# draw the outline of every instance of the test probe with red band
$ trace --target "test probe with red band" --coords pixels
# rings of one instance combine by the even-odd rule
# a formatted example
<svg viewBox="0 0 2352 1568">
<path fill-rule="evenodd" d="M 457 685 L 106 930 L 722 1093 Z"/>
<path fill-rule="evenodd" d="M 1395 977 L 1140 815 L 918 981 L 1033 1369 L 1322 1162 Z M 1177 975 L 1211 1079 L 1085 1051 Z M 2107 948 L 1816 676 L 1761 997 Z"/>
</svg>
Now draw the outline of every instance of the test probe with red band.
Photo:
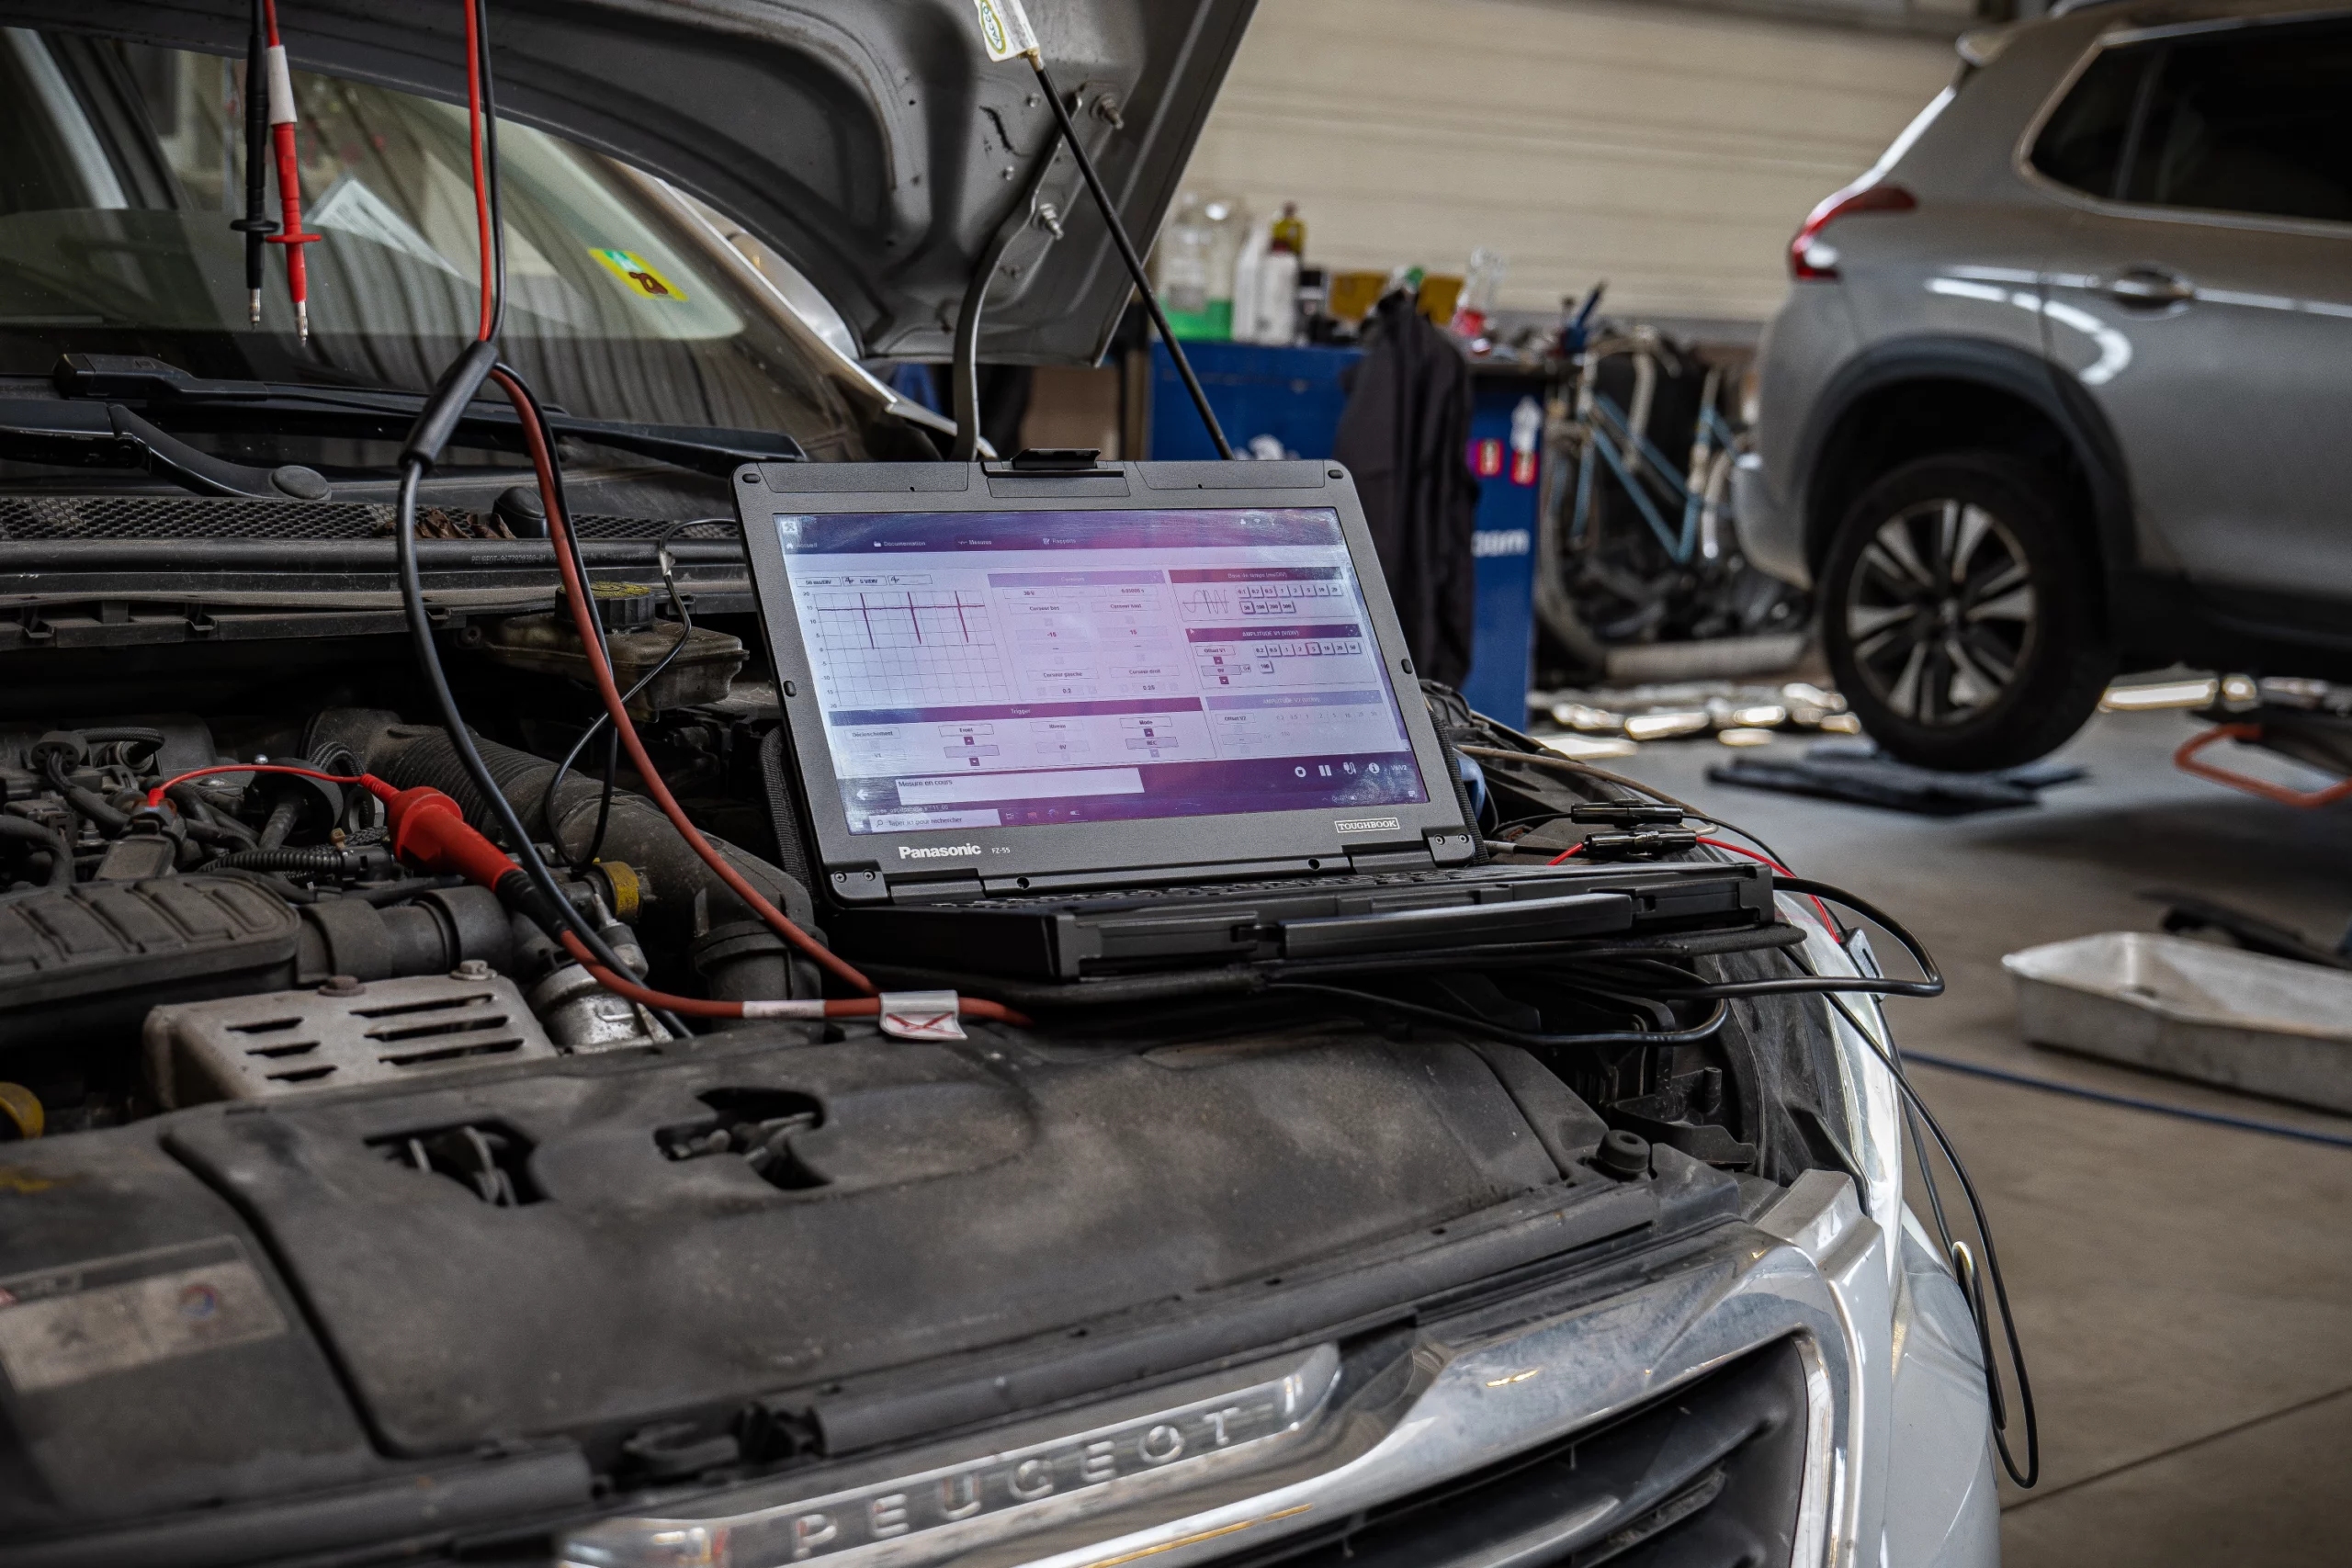
<svg viewBox="0 0 2352 1568">
<path fill-rule="evenodd" d="M 548 909 L 528 876 L 491 840 L 466 821 L 463 808 L 452 796 L 427 785 L 401 789 L 373 774 L 342 775 L 285 763 L 221 764 L 181 773 L 155 785 L 146 793 L 149 809 L 166 810 L 166 792 L 183 783 L 210 775 L 262 773 L 288 774 L 361 787 L 385 806 L 392 852 L 401 862 L 428 874 L 461 875 L 556 934 L 565 948 L 602 986 L 630 1001 L 689 1016 L 715 1019 L 870 1018 L 883 1015 L 887 999 L 878 997 L 733 1001 L 681 997 L 652 990 L 597 962 L 555 912 Z M 955 1006 L 958 1017 L 1017 1023 L 1029 1021 L 1022 1015 L 983 998 L 958 997 Z"/>
</svg>

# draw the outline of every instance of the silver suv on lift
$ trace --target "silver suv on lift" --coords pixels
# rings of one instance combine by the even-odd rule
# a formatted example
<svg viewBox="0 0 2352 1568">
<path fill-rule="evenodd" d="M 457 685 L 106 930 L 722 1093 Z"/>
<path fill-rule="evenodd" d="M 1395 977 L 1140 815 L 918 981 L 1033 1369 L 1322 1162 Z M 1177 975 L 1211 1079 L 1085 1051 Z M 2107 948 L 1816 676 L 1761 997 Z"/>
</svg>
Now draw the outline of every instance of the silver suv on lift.
<svg viewBox="0 0 2352 1568">
<path fill-rule="evenodd" d="M 1793 288 L 1762 350 L 1758 450 L 1739 476 L 1738 523 L 1749 558 L 1815 592 L 1828 660 L 1867 729 L 1889 753 L 1930 767 L 1989 770 L 2046 754 L 2080 728 L 2115 672 L 2177 662 L 2278 674 L 2352 678 L 2352 11 L 2284 0 L 2062 6 L 2052 17 L 1962 39 L 1962 69 L 1864 177 L 1817 206 L 1790 247 Z"/>
</svg>

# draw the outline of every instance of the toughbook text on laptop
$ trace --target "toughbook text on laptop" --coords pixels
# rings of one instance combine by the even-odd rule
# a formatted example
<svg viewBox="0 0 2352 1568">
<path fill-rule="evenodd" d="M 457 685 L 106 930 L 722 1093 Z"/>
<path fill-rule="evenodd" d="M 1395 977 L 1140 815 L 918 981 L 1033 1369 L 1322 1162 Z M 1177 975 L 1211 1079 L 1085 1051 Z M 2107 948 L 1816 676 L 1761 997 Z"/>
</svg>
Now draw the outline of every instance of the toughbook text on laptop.
<svg viewBox="0 0 2352 1568">
<path fill-rule="evenodd" d="M 1688 864 L 1535 868 L 1475 864 L 1478 841 L 1426 708 L 1348 475 L 1328 461 L 1096 464 L 1082 455 L 1046 468 L 1012 464 L 765 465 L 741 469 L 736 492 L 833 940 L 848 953 L 965 973 L 1062 977 L 1212 961 L 1331 958 L 1763 923 L 1772 917 L 1764 867 Z"/>
</svg>

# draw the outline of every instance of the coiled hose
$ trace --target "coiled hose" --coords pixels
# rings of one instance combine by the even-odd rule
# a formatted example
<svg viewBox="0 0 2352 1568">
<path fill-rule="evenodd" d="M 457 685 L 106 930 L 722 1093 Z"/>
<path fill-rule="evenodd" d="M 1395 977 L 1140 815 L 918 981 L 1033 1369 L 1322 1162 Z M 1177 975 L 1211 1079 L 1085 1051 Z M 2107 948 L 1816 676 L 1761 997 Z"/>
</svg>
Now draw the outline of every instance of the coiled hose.
<svg viewBox="0 0 2352 1568">
<path fill-rule="evenodd" d="M 239 851 L 219 856 L 206 864 L 207 871 L 235 870 L 287 874 L 334 874 L 355 868 L 357 859 L 351 852 L 331 845 L 264 848 Z"/>
</svg>

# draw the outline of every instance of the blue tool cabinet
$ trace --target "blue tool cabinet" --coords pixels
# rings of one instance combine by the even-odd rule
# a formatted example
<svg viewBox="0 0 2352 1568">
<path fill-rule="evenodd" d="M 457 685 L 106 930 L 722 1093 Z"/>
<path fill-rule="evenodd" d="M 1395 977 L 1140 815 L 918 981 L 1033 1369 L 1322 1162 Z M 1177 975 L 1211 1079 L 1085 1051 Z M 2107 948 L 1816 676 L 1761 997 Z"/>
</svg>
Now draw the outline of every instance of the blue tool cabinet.
<svg viewBox="0 0 2352 1568">
<path fill-rule="evenodd" d="M 1521 399 L 1532 398 L 1540 409 L 1544 384 L 1540 377 L 1480 370 L 1469 451 L 1464 455 L 1481 477 L 1476 534 L 1477 607 L 1474 665 L 1464 692 L 1473 707 L 1516 728 L 1524 725 L 1532 660 L 1534 543 L 1540 481 L 1539 453 L 1514 450 L 1512 419 Z M 1328 458 L 1347 398 L 1340 375 L 1362 355 L 1357 349 L 1316 346 L 1279 347 L 1224 342 L 1187 342 L 1187 353 L 1231 444 L 1240 452 L 1260 435 L 1278 441 L 1284 454 Z M 1216 455 L 1163 344 L 1153 344 L 1148 457 L 1165 460 L 1212 458 Z"/>
</svg>

